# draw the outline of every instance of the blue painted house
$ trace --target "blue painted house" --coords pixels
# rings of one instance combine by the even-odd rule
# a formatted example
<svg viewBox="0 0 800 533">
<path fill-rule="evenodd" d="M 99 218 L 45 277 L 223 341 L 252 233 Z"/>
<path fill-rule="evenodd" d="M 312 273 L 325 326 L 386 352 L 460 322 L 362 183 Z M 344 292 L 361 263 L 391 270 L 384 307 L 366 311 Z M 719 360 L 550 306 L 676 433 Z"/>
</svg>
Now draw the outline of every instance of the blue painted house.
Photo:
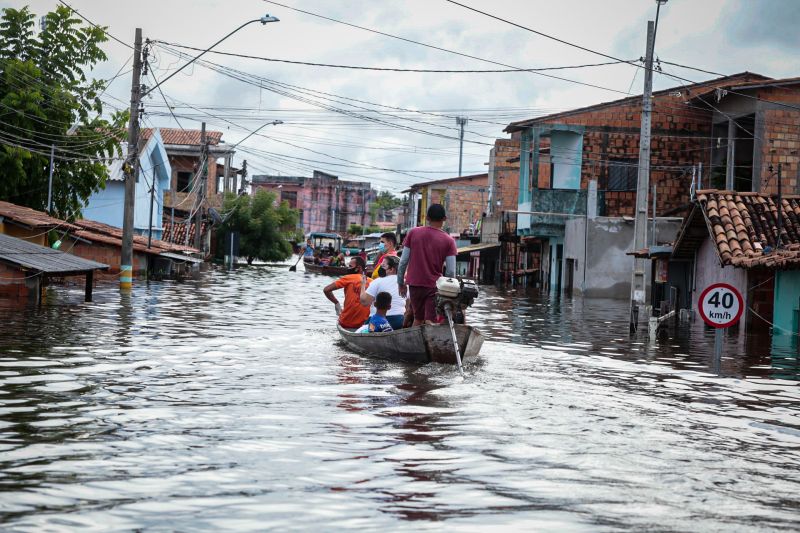
<svg viewBox="0 0 800 533">
<path fill-rule="evenodd" d="M 163 231 L 163 218 L 164 192 L 169 191 L 172 171 L 162 138 L 158 129 L 142 131 L 142 147 L 139 152 L 139 174 L 136 180 L 134 210 L 134 230 L 136 234 L 147 236 L 151 227 L 153 239 L 160 239 Z M 109 176 L 105 188 L 91 195 L 83 210 L 84 218 L 104 223 L 119 228 L 123 225 L 124 187 L 123 161 L 116 161 L 109 167 Z M 123 159 L 126 151 L 124 146 Z M 153 188 L 151 202 L 151 187 Z"/>
</svg>

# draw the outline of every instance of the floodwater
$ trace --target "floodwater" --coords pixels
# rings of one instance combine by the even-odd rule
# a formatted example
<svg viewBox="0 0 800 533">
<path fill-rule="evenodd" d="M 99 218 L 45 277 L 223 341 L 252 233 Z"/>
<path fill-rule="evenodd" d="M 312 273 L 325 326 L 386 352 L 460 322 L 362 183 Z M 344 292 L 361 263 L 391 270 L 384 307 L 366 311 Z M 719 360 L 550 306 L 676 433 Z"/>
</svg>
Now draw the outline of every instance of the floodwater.
<svg viewBox="0 0 800 533">
<path fill-rule="evenodd" d="M 533 293 L 487 288 L 467 317 L 493 336 L 463 380 L 453 367 L 392 364 L 355 355 L 338 343 L 333 310 L 320 291 L 331 279 L 274 265 L 204 273 L 198 281 L 138 284 L 130 297 L 122 297 L 114 286 L 99 287 L 93 304 L 81 303 L 82 292 L 53 288 L 41 308 L 0 305 L 0 529 L 5 531 L 212 530 L 390 530 L 727 531 L 798 530 L 800 524 L 800 396 L 796 356 L 771 357 L 768 341 L 743 342 L 731 337 L 720 365 L 711 358 L 713 333 L 683 326 L 655 344 L 628 338 L 625 302 L 549 298 Z"/>
</svg>

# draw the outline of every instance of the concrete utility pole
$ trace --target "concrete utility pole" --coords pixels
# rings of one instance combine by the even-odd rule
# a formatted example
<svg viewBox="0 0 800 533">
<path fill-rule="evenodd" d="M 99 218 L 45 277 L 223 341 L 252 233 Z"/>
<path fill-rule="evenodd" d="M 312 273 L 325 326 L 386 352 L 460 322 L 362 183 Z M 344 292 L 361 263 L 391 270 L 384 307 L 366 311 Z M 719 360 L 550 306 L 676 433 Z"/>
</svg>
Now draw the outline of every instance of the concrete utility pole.
<svg viewBox="0 0 800 533">
<path fill-rule="evenodd" d="M 129 122 L 127 159 L 124 166 L 124 201 L 123 224 L 120 271 L 119 281 L 121 290 L 130 290 L 132 286 L 133 266 L 133 240 L 134 208 L 136 177 L 139 169 L 138 161 L 139 113 L 141 94 L 140 80 L 142 61 L 142 28 L 136 28 L 135 33 L 131 94 L 130 117 Z"/>
<path fill-rule="evenodd" d="M 48 214 L 52 214 L 52 184 L 54 169 L 54 157 L 55 145 L 51 143 L 50 161 L 49 174 L 48 189 L 48 193 L 47 210 Z"/>
<path fill-rule="evenodd" d="M 459 148 L 459 163 L 458 176 L 460 177 L 462 174 L 463 147 L 464 133 L 464 129 L 468 121 L 468 117 L 456 117 L 456 121 L 460 128 L 460 135 L 459 137 L 460 141 Z"/>
<path fill-rule="evenodd" d="M 201 228 L 202 220 L 202 203 L 205 197 L 205 190 L 208 168 L 208 150 L 206 134 L 206 124 L 204 121 L 201 126 L 201 144 L 200 167 L 199 178 L 200 182 L 196 195 L 194 247 L 199 250 L 202 250 Z"/>
<path fill-rule="evenodd" d="M 650 145 L 652 102 L 652 73 L 655 36 L 655 25 L 654 21 L 648 21 L 647 34 L 647 47 L 645 65 L 645 76 L 641 118 L 639 155 L 634 236 L 634 250 L 639 250 L 647 246 L 647 216 L 650 164 Z M 646 292 L 645 277 L 646 259 L 635 257 L 631 285 L 630 334 L 635 333 L 638 327 L 640 307 L 644 305 Z"/>
</svg>

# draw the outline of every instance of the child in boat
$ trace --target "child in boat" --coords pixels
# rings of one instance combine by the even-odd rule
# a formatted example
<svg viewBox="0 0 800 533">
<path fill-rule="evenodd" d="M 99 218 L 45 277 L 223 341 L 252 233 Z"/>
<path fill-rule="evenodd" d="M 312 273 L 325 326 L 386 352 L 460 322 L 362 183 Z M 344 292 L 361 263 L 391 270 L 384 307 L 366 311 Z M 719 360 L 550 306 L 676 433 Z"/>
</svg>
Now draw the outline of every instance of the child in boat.
<svg viewBox="0 0 800 533">
<path fill-rule="evenodd" d="M 392 296 L 387 292 L 381 292 L 376 295 L 374 305 L 376 309 L 375 314 L 370 317 L 368 323 L 358 330 L 358 333 L 380 333 L 394 331 L 386 317 L 386 313 L 391 307 Z"/>
</svg>

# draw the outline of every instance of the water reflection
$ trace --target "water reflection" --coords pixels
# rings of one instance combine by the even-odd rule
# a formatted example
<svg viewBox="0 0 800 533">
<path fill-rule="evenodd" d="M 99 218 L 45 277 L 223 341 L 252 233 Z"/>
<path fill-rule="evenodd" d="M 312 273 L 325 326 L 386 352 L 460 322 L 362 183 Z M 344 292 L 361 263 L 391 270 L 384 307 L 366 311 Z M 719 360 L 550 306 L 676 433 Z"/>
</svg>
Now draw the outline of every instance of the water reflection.
<svg viewBox="0 0 800 533">
<path fill-rule="evenodd" d="M 482 527 L 542 530 L 664 530 L 791 529 L 796 525 L 800 434 L 798 399 L 796 358 L 764 354 L 765 344 L 730 332 L 719 372 L 712 372 L 713 332 L 684 326 L 654 345 L 627 337 L 627 309 L 619 301 L 558 300 L 529 292 L 488 289 L 468 317 L 492 335 L 478 364 L 469 366 L 464 380 L 451 367 L 399 365 L 350 354 L 337 340 L 331 307 L 320 295 L 329 278 L 287 272 L 288 266 L 216 271 L 186 283 L 163 282 L 138 285 L 130 298 L 111 288 L 99 289 L 92 304 L 80 304 L 81 292 L 50 293 L 47 306 L 0 309 L 0 519 L 6 528 L 22 530 L 320 529 L 473 530 Z"/>
</svg>

